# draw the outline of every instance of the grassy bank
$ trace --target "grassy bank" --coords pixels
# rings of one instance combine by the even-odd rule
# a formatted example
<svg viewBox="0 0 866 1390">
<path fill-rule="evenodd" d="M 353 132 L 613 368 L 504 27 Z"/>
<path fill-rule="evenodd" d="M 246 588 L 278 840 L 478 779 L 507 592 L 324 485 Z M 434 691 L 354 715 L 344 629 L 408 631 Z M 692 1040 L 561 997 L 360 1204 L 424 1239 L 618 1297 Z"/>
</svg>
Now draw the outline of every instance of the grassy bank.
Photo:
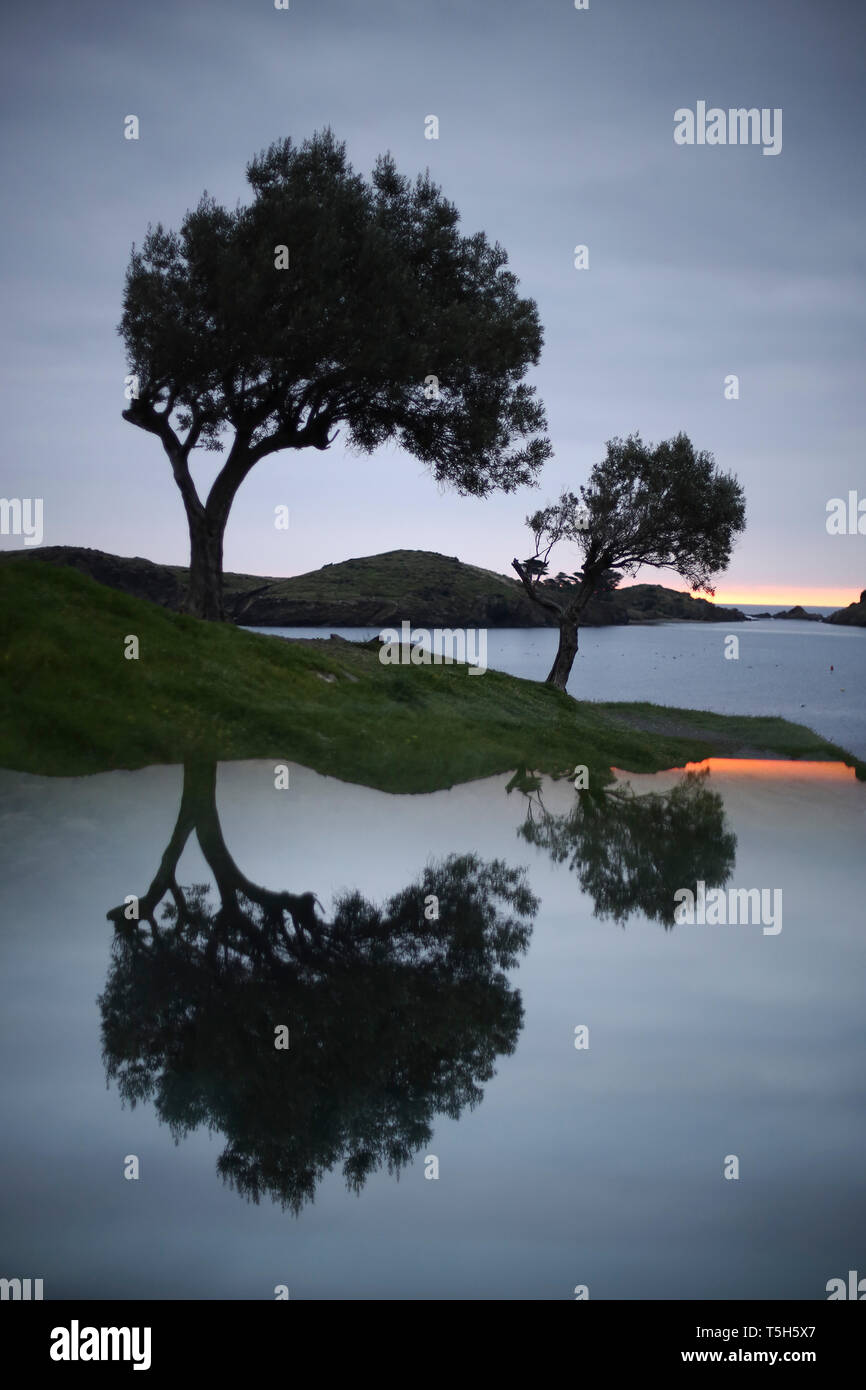
<svg viewBox="0 0 866 1390">
<path fill-rule="evenodd" d="M 612 765 L 634 771 L 654 771 L 711 756 L 764 755 L 855 761 L 851 756 L 805 728 L 779 719 L 728 717 L 640 704 L 579 703 L 552 688 L 492 671 L 471 678 L 463 666 L 395 667 L 381 665 L 375 650 L 340 642 L 294 643 L 195 620 L 111 590 L 74 571 L 20 561 L 0 566 L 0 765 L 29 772 L 62 776 L 180 761 L 193 756 L 223 759 L 260 758 L 294 761 L 343 780 L 392 791 L 426 791 L 522 767 L 558 774 L 583 762 L 599 780 Z M 125 638 L 138 637 L 139 660 L 124 659 Z"/>
</svg>

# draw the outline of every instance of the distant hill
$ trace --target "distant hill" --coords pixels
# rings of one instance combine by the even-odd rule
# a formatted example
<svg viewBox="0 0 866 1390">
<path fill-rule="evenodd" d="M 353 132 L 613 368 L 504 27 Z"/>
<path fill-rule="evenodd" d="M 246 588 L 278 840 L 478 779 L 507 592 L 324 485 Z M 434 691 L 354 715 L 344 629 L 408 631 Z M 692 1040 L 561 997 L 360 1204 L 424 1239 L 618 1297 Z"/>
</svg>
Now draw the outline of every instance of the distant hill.
<svg viewBox="0 0 866 1390">
<path fill-rule="evenodd" d="M 731 623 L 747 621 L 745 615 L 736 608 L 722 607 L 704 599 L 696 598 L 687 592 L 670 589 L 659 585 L 638 584 L 616 590 L 611 597 L 614 605 L 630 624 L 657 621 L 698 621 Z"/>
<path fill-rule="evenodd" d="M 862 590 L 860 596 L 859 601 L 853 602 L 845 608 L 837 611 L 824 620 L 829 623 L 841 625 L 847 625 L 866 626 L 866 590 Z"/>
<path fill-rule="evenodd" d="M 387 627 L 406 621 L 422 627 L 534 627 L 555 625 L 529 601 L 518 580 L 435 553 L 416 550 L 397 550 L 379 555 L 352 559 L 288 579 L 228 573 L 224 576 L 226 612 L 233 622 L 249 626 L 340 626 Z M 44 563 L 70 567 L 111 588 L 180 612 L 184 600 L 188 571 L 182 567 L 157 564 L 139 557 L 125 558 L 86 548 L 58 546 L 1 553 L 0 559 L 27 556 Z M 616 590 L 589 605 L 582 620 L 588 626 L 621 625 L 659 621 L 744 622 L 745 614 L 659 585 L 642 584 Z"/>
<path fill-rule="evenodd" d="M 814 621 L 818 622 L 823 621 L 822 615 L 808 612 L 801 605 L 797 605 L 789 610 L 771 615 L 775 620 L 787 620 Z"/>
</svg>

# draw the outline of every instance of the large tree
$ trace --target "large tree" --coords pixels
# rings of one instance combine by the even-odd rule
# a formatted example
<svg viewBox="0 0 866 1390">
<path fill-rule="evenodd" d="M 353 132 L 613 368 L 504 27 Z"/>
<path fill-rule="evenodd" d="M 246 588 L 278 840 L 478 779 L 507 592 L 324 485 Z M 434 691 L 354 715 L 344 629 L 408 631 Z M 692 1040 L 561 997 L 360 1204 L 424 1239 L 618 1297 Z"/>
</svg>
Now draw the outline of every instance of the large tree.
<svg viewBox="0 0 866 1390">
<path fill-rule="evenodd" d="M 683 433 L 656 446 L 644 443 L 639 434 L 607 441 L 605 459 L 593 467 L 588 484 L 576 494 L 565 490 L 557 501 L 526 518 L 536 544 L 532 557 L 511 562 L 531 600 L 557 619 L 560 645 L 546 681 L 564 691 L 578 650 L 578 631 L 584 609 L 595 595 L 612 587 L 611 569 L 633 576 L 642 565 L 671 569 L 688 582 L 692 590 L 714 593 L 713 578 L 728 565 L 734 540 L 745 528 L 745 498 L 735 476 L 719 471 L 710 452 L 696 451 L 688 437 Z M 582 555 L 582 568 L 570 579 L 562 574 L 552 581 L 547 578 L 551 551 L 561 543 L 574 545 Z"/>
<path fill-rule="evenodd" d="M 327 449 L 342 425 L 349 447 L 366 454 L 392 439 L 430 468 L 436 480 L 474 497 L 530 483 L 550 452 L 543 406 L 523 377 L 540 356 L 542 333 L 534 301 L 521 297 L 504 249 L 483 234 L 461 235 L 457 210 L 425 173 L 413 181 L 398 173 L 391 155 L 380 156 L 369 181 L 352 171 L 343 145 L 327 129 L 298 146 L 281 139 L 246 168 L 253 201 L 230 212 L 205 193 L 177 232 L 150 226 L 140 250 L 134 246 L 127 272 L 121 325 L 134 397 L 122 416 L 161 440 L 186 510 L 192 548 L 188 611 L 213 620 L 222 618 L 222 540 L 234 496 L 256 462 L 283 449 Z M 225 460 L 206 496 L 200 495 L 189 468 L 194 449 L 225 451 Z"/>
</svg>

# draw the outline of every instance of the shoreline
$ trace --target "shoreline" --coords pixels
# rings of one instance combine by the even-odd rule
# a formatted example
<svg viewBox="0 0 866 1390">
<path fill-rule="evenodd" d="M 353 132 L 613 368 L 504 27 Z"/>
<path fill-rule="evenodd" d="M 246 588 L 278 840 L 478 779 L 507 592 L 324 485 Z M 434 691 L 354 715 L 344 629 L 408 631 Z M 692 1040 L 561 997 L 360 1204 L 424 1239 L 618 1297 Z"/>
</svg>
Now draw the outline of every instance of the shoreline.
<svg viewBox="0 0 866 1390">
<path fill-rule="evenodd" d="M 0 566 L 0 636 L 5 649 L 0 678 L 7 713 L 0 727 L 0 765 L 13 770 L 61 777 L 202 759 L 228 761 L 263 758 L 300 763 L 325 775 L 387 791 L 425 792 L 523 769 L 563 777 L 579 764 L 588 768 L 592 788 L 609 785 L 614 765 L 635 773 L 662 771 L 714 757 L 758 756 L 843 762 L 866 781 L 866 766 L 845 748 L 780 717 L 722 715 L 643 702 L 580 701 L 543 683 L 488 669 L 483 680 L 468 679 L 468 668 L 454 663 L 415 667 L 384 666 L 370 647 L 344 641 L 276 639 L 227 624 L 209 624 L 109 589 L 71 569 L 25 563 Z M 137 658 L 124 659 L 129 636 L 137 637 Z"/>
</svg>

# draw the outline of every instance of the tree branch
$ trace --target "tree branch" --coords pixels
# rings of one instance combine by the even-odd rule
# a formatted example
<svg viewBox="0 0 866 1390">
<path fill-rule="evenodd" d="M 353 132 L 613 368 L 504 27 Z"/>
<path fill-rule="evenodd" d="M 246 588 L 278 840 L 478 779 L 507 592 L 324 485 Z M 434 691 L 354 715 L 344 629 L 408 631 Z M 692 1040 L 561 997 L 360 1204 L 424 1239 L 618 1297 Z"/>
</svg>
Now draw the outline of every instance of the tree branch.
<svg viewBox="0 0 866 1390">
<path fill-rule="evenodd" d="M 227 516 L 235 495 L 246 477 L 262 454 L 250 448 L 248 435 L 237 432 L 225 464 L 214 481 L 207 498 L 205 510 L 208 515 L 219 517 Z"/>
<path fill-rule="evenodd" d="M 122 417 L 129 422 L 159 437 L 171 464 L 174 477 L 181 494 L 187 513 L 201 515 L 204 510 L 189 470 L 187 461 L 188 453 L 168 421 L 166 412 L 158 412 L 150 402 L 139 399 L 132 402 L 131 406 L 122 412 Z"/>
<path fill-rule="evenodd" d="M 191 410 L 191 426 L 182 445 L 182 449 L 185 459 L 188 460 L 190 454 L 196 445 L 204 427 L 205 422 L 203 413 L 196 403 Z"/>
<path fill-rule="evenodd" d="M 542 597 L 519 561 L 515 558 L 512 562 L 512 567 L 517 573 L 525 590 L 532 601 L 538 605 L 553 612 L 560 621 L 564 614 L 563 608 L 553 600 L 546 597 Z"/>
</svg>

